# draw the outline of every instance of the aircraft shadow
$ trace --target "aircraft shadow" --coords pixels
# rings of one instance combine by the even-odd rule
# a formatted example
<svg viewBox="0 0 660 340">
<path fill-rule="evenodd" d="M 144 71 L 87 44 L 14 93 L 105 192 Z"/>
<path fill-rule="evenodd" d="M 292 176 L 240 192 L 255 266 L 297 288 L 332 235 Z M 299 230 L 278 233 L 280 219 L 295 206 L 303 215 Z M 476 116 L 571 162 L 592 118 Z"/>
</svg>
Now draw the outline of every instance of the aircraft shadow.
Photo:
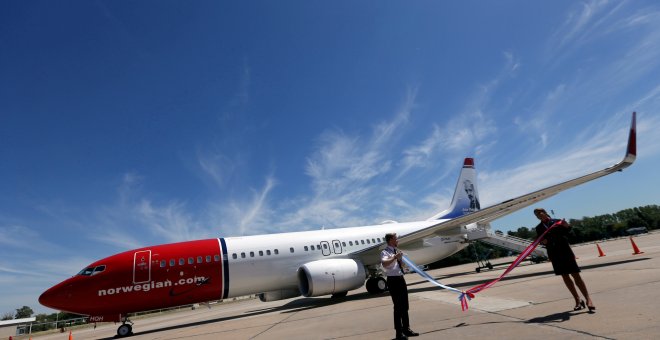
<svg viewBox="0 0 660 340">
<path fill-rule="evenodd" d="M 213 323 L 244 318 L 274 312 L 290 313 L 324 307 L 347 301 L 356 301 L 363 300 L 379 296 L 389 296 L 386 292 L 376 295 L 365 292 L 363 292 L 340 298 L 321 297 L 317 298 L 300 298 L 286 303 L 280 306 L 251 310 L 239 315 L 235 315 L 182 324 L 138 332 L 133 335 L 143 335 L 198 326 Z M 539 323 L 562 322 L 567 320 L 576 313 L 564 312 L 541 317 L 525 320 L 509 322 Z M 626 263 L 648 260 L 651 258 L 634 258 L 636 259 L 625 260 L 599 264 L 581 266 L 582 269 L 590 269 L 602 267 L 614 266 Z M 519 275 L 512 275 L 501 280 L 503 281 L 554 274 L 553 271 L 545 271 Z M 437 287 L 409 288 L 427 282 L 422 281 L 409 284 L 408 291 L 412 293 L 416 292 L 433 291 L 438 291 Z M 466 287 L 487 282 L 483 280 L 474 280 L 452 284 L 453 287 Z M 469 326 L 469 324 L 462 323 L 450 328 Z M 425 333 L 432 333 L 450 329 L 446 328 L 432 331 Z M 446 278 L 449 276 L 442 276 L 436 279 Z M 116 337 L 103 338 L 106 339 L 113 339 Z"/>
</svg>

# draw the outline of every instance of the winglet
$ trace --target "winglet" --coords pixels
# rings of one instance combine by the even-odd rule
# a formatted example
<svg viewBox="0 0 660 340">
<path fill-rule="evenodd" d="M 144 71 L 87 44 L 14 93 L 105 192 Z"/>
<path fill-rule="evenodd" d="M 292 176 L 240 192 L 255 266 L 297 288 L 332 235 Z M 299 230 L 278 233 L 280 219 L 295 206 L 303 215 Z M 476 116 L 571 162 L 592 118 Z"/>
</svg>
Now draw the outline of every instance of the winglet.
<svg viewBox="0 0 660 340">
<path fill-rule="evenodd" d="M 628 164 L 632 164 L 636 158 L 636 112 L 632 112 L 632 118 L 630 130 L 628 139 L 627 152 L 624 158 L 623 163 Z"/>
</svg>

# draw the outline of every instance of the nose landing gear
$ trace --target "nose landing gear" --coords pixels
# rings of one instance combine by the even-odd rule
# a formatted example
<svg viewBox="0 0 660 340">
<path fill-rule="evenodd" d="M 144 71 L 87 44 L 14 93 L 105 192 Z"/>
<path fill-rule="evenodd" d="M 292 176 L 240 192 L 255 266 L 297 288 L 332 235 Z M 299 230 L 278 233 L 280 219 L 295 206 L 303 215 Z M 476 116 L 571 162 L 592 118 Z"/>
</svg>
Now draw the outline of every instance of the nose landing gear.
<svg viewBox="0 0 660 340">
<path fill-rule="evenodd" d="M 124 318 L 124 319 L 121 326 L 117 329 L 117 336 L 119 337 L 123 337 L 128 336 L 133 334 L 132 329 L 133 322 L 131 322 L 128 318 Z"/>
</svg>

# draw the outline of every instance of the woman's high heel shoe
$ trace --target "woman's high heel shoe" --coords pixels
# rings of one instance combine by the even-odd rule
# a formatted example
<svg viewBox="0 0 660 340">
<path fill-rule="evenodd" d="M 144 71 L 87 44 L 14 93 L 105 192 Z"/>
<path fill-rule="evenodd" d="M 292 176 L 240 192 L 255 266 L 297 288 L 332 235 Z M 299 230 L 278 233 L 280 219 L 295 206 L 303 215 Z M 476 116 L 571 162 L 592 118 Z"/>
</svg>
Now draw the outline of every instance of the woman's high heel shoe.
<svg viewBox="0 0 660 340">
<path fill-rule="evenodd" d="M 576 311 L 584 309 L 586 306 L 584 300 L 580 300 L 580 302 L 576 304 L 573 310 Z M 590 312 L 592 307 L 589 307 Z M 596 309 L 595 308 L 595 307 L 592 308 Z"/>
<path fill-rule="evenodd" d="M 589 312 L 593 312 L 597 309 L 596 308 L 595 306 L 587 306 L 587 307 L 589 311 Z"/>
</svg>

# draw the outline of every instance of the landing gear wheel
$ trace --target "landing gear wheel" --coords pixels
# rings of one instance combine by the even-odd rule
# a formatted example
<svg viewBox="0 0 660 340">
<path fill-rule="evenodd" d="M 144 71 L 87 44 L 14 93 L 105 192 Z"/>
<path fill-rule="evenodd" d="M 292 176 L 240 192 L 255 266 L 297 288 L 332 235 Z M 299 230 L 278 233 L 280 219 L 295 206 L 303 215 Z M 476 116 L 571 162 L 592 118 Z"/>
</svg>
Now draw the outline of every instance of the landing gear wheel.
<svg viewBox="0 0 660 340">
<path fill-rule="evenodd" d="M 475 269 L 477 273 L 480 273 L 481 269 L 482 268 L 478 267 Z"/>
<path fill-rule="evenodd" d="M 365 287 L 366 285 L 367 292 L 371 294 L 376 294 L 378 293 L 378 289 L 377 285 L 376 278 L 369 278 L 366 282 Z"/>
<path fill-rule="evenodd" d="M 118 337 L 124 337 L 132 334 L 132 326 L 128 324 L 123 324 L 118 328 L 117 333 Z"/>
<path fill-rule="evenodd" d="M 388 288 L 387 281 L 382 277 L 378 277 L 376 280 L 376 285 L 378 289 L 379 292 L 383 292 L 388 290 Z"/>
<path fill-rule="evenodd" d="M 386 280 L 382 277 L 373 277 L 368 279 L 366 283 L 366 287 L 367 291 L 371 294 L 379 294 L 387 290 L 388 290 L 388 288 Z"/>
</svg>

